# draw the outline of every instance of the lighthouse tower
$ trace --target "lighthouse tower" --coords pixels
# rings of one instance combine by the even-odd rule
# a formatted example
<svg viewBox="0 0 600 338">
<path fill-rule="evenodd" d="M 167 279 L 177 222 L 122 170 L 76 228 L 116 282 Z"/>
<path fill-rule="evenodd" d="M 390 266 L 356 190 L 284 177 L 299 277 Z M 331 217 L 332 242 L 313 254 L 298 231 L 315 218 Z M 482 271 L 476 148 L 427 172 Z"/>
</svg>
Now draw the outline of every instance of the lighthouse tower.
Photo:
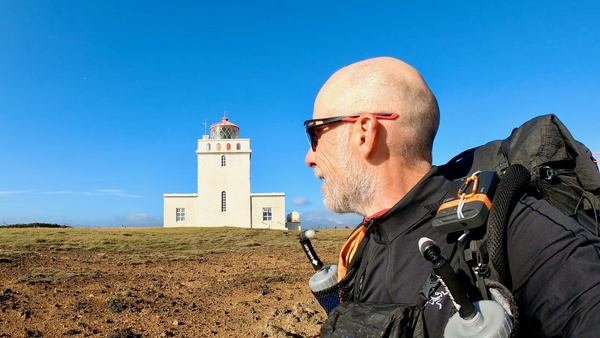
<svg viewBox="0 0 600 338">
<path fill-rule="evenodd" d="M 223 117 L 220 123 L 213 124 L 210 128 L 210 138 L 205 137 L 198 141 L 198 148 L 196 152 L 198 159 L 198 202 L 199 210 L 211 211 L 198 214 L 198 226 L 231 226 L 250 227 L 251 222 L 250 215 L 250 160 L 251 152 L 249 139 L 239 139 L 239 132 L 240 128 Z"/>
<path fill-rule="evenodd" d="M 213 124 L 210 128 L 210 135 L 205 135 L 199 140 L 196 152 L 198 159 L 198 194 L 164 194 L 164 227 L 192 226 L 209 227 L 232 226 L 238 227 L 259 228 L 286 229 L 285 214 L 285 193 L 251 193 L 250 186 L 250 161 L 252 152 L 249 139 L 239 139 L 240 127 L 223 117 L 219 123 Z"/>
</svg>

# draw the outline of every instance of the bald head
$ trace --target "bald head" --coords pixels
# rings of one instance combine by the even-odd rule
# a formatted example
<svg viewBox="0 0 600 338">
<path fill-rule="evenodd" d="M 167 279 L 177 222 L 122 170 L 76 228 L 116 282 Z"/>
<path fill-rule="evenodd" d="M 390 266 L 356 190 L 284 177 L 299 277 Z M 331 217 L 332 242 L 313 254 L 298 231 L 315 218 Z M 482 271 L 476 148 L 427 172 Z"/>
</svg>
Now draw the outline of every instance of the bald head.
<svg viewBox="0 0 600 338">
<path fill-rule="evenodd" d="M 316 98 L 314 110 L 314 118 L 322 118 L 345 115 L 365 113 L 399 113 L 399 119 L 384 122 L 387 133 L 386 143 L 390 150 L 410 162 L 426 161 L 431 163 L 431 152 L 433 141 L 439 125 L 439 110 L 435 97 L 417 70 L 405 63 L 397 59 L 385 57 L 362 61 L 343 68 L 335 73 L 324 85 Z"/>
</svg>

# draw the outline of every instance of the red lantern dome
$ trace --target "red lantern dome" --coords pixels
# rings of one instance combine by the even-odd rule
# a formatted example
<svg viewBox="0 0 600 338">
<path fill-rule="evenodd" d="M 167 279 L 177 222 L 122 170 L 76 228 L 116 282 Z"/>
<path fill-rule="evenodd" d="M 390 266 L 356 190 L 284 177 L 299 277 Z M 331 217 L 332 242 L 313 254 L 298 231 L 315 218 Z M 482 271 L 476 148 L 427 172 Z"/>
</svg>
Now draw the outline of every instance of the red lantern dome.
<svg viewBox="0 0 600 338">
<path fill-rule="evenodd" d="M 210 128 L 211 139 L 239 139 L 239 126 L 228 121 L 229 120 L 224 116 L 220 122 L 212 125 Z"/>
</svg>

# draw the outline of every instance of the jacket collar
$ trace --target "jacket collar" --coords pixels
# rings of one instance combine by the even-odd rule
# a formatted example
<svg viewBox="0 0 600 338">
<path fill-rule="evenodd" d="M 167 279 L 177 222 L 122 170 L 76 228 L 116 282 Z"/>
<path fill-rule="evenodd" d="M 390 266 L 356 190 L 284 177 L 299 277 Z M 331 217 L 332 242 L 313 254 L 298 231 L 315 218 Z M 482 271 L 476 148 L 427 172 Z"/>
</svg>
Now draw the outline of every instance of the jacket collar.
<svg viewBox="0 0 600 338">
<path fill-rule="evenodd" d="M 384 214 L 372 220 L 378 223 L 383 228 L 388 238 L 391 241 L 414 226 L 421 223 L 420 221 L 428 217 L 434 215 L 441 204 L 449 189 L 451 182 L 443 176 L 438 167 L 434 166 L 403 198 Z"/>
</svg>

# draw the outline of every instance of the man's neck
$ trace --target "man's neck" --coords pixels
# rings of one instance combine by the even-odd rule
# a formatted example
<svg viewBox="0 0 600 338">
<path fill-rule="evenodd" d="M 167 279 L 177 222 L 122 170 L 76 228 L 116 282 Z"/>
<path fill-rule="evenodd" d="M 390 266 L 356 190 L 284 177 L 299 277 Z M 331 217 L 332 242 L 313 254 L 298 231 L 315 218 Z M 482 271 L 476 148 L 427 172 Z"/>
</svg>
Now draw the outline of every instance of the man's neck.
<svg viewBox="0 0 600 338">
<path fill-rule="evenodd" d="M 384 209 L 389 209 L 398 203 L 411 189 L 415 187 L 424 176 L 428 173 L 431 168 L 431 164 L 424 163 L 417 166 L 412 166 L 403 170 L 386 170 L 383 167 L 378 173 L 377 178 L 376 191 L 371 203 L 365 208 L 366 215 L 372 215 Z"/>
</svg>

